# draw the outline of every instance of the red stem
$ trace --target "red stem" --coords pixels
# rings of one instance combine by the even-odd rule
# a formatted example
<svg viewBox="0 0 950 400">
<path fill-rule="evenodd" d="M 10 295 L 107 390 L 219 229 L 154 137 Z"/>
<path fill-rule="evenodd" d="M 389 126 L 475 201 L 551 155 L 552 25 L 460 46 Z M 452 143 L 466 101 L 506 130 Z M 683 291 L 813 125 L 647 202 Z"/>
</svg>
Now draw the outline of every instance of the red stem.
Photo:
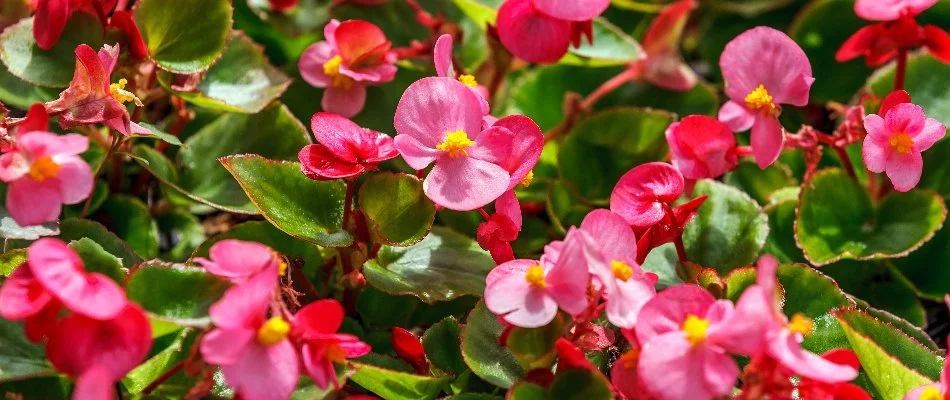
<svg viewBox="0 0 950 400">
<path fill-rule="evenodd" d="M 841 147 L 836 146 L 832 146 L 839 158 L 849 176 L 854 180 L 857 181 L 856 171 L 855 170 L 852 162 L 849 155 L 845 149 Z"/>
<path fill-rule="evenodd" d="M 904 85 L 906 72 L 906 68 L 908 53 L 906 49 L 902 49 L 898 51 L 897 62 L 897 66 L 895 80 L 895 91 L 904 89 Z"/>
<path fill-rule="evenodd" d="M 486 220 L 490 219 L 490 217 L 489 215 L 483 208 L 479 208 L 478 211 L 482 217 Z"/>
<path fill-rule="evenodd" d="M 144 388 L 142 392 L 144 395 L 148 395 L 153 391 L 159 386 L 182 370 L 184 366 L 184 360 L 177 364 L 157 378 L 146 387 Z"/>
<path fill-rule="evenodd" d="M 588 95 L 581 103 L 581 109 L 588 110 L 599 100 L 603 97 L 611 93 L 626 83 L 637 79 L 640 73 L 639 68 L 628 67 L 624 71 L 605 82 L 593 92 Z"/>
<path fill-rule="evenodd" d="M 343 225 L 344 229 L 348 228 L 352 205 L 352 200 L 354 188 L 354 182 L 351 178 L 346 181 L 346 190 L 344 206 Z"/>
<path fill-rule="evenodd" d="M 680 262 L 685 262 L 689 260 L 687 256 L 682 238 L 682 235 L 680 235 L 674 241 L 678 257 Z"/>
</svg>

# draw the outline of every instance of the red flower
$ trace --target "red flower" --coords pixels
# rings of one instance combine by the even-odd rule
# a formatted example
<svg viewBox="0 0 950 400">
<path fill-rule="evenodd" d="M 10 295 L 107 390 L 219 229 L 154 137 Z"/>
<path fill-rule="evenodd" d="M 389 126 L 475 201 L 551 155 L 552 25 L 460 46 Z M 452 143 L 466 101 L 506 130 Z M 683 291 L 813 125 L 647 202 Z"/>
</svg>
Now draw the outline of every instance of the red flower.
<svg viewBox="0 0 950 400">
<path fill-rule="evenodd" d="M 313 180 L 330 180 L 353 177 L 375 169 L 380 162 L 396 157 L 398 153 L 393 146 L 393 138 L 385 134 L 364 128 L 337 114 L 325 112 L 318 112 L 311 118 L 311 128 L 319 144 L 306 145 L 298 154 L 302 172 Z"/>
<path fill-rule="evenodd" d="M 32 0 L 35 11 L 33 30 L 34 38 L 40 48 L 49 51 L 59 39 L 72 13 L 82 11 L 98 16 L 103 17 L 115 8 L 117 0 Z"/>
<path fill-rule="evenodd" d="M 901 51 L 906 51 L 925 46 L 933 56 L 950 64 L 950 34 L 935 25 L 920 26 L 915 19 L 916 15 L 933 5 L 933 1 L 905 1 L 903 6 L 894 2 L 878 2 L 878 0 L 866 0 L 855 3 L 856 13 L 864 19 L 881 22 L 861 28 L 850 37 L 841 47 L 836 54 L 836 60 L 841 63 L 864 55 L 867 66 L 873 67 L 880 66 L 894 58 Z"/>
<path fill-rule="evenodd" d="M 870 400 L 871 396 L 859 386 L 848 382 L 838 383 L 827 383 L 804 377 L 802 377 L 798 386 L 800 398 L 806 400 Z M 857 370 L 860 368 L 860 363 L 857 357 L 853 351 L 845 349 L 836 349 L 822 354 L 822 358 L 836 364 L 849 366 Z"/>
</svg>

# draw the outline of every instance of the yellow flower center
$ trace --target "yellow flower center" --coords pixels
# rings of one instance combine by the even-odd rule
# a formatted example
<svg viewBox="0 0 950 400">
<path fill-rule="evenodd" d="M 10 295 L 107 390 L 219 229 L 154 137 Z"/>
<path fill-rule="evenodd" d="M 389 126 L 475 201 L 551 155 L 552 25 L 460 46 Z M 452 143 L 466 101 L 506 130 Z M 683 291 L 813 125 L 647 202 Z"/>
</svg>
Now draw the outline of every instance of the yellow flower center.
<svg viewBox="0 0 950 400">
<path fill-rule="evenodd" d="M 276 252 L 272 251 L 273 257 L 275 257 L 278 261 L 278 274 L 279 276 L 283 276 L 287 273 L 288 265 L 286 261 L 281 255 Z"/>
<path fill-rule="evenodd" d="M 532 169 L 525 177 L 524 177 L 520 183 L 521 186 L 527 187 L 531 184 L 534 178 L 534 174 Z"/>
<path fill-rule="evenodd" d="M 468 156 L 466 148 L 471 146 L 475 143 L 470 140 L 464 130 L 460 130 L 452 132 L 448 132 L 445 140 L 436 146 L 437 149 L 448 153 L 450 157 L 454 158 L 460 156 L 458 155 Z"/>
<path fill-rule="evenodd" d="M 543 268 L 539 265 L 535 265 L 528 268 L 525 276 L 525 280 L 533 287 L 538 288 L 546 288 L 545 273 Z"/>
<path fill-rule="evenodd" d="M 290 326 L 283 318 L 275 316 L 266 321 L 260 328 L 257 333 L 257 338 L 260 343 L 265 346 L 270 346 L 278 343 L 286 339 L 290 331 Z"/>
<path fill-rule="evenodd" d="M 792 318 L 788 325 L 788 329 L 793 332 L 800 333 L 805 336 L 810 335 L 813 329 L 814 325 L 813 320 L 805 316 L 801 313 L 795 313 Z"/>
<path fill-rule="evenodd" d="M 478 84 L 474 76 L 467 74 L 463 74 L 458 77 L 458 81 L 467 86 L 468 86 L 472 88 L 477 88 Z"/>
<path fill-rule="evenodd" d="M 770 114 L 774 112 L 777 106 L 772 102 L 773 98 L 769 94 L 764 85 L 760 84 L 757 88 L 747 95 L 744 99 L 748 108 L 754 110 L 764 110 Z"/>
<path fill-rule="evenodd" d="M 943 396 L 938 388 L 931 386 L 924 389 L 920 394 L 918 400 L 943 400 Z"/>
<path fill-rule="evenodd" d="M 707 330 L 710 324 L 708 320 L 700 318 L 692 314 L 687 316 L 686 320 L 682 324 L 681 329 L 686 335 L 686 339 L 691 345 L 695 346 L 703 342 L 705 338 Z"/>
<path fill-rule="evenodd" d="M 341 73 L 340 72 L 340 66 L 342 62 L 342 58 L 338 54 L 326 62 L 323 66 L 324 73 L 332 79 L 332 87 L 341 88 L 348 91 L 353 85 L 355 81 L 351 78 Z"/>
<path fill-rule="evenodd" d="M 47 156 L 38 159 L 30 166 L 29 173 L 32 179 L 38 182 L 42 182 L 47 179 L 56 177 L 58 173 L 62 168 L 62 166 L 53 161 L 51 157 Z"/>
<path fill-rule="evenodd" d="M 914 143 L 913 139 L 908 135 L 904 133 L 896 133 L 889 139 L 889 143 L 892 149 L 898 153 L 907 154 L 911 153 Z"/>
<path fill-rule="evenodd" d="M 139 102 L 135 95 L 125 89 L 128 82 L 124 77 L 117 82 L 110 85 L 110 93 L 112 97 L 121 103 L 131 102 L 135 102 L 137 106 L 142 104 Z"/>
<path fill-rule="evenodd" d="M 626 263 L 618 260 L 611 261 L 611 269 L 613 274 L 615 278 L 625 282 L 631 277 L 633 273 L 633 269 Z"/>
</svg>

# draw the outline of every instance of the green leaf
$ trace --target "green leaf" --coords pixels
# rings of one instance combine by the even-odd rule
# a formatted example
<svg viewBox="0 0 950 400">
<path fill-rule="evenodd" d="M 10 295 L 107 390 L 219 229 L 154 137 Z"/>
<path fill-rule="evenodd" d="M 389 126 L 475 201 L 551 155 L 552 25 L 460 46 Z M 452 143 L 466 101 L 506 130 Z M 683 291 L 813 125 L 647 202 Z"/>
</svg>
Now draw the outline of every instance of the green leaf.
<svg viewBox="0 0 950 400">
<path fill-rule="evenodd" d="M 558 157 L 561 176 L 577 186 L 582 196 L 591 200 L 607 200 L 613 188 L 621 176 L 634 166 L 647 162 L 661 160 L 668 151 L 664 133 L 669 124 L 674 121 L 675 115 L 666 112 L 627 107 L 603 111 L 583 120 L 576 125 L 562 145 Z"/>
<path fill-rule="evenodd" d="M 88 238 L 83 238 L 69 243 L 69 247 L 73 249 L 79 256 L 88 272 L 98 272 L 110 278 L 120 285 L 124 285 L 127 274 L 122 268 L 121 260 L 114 255 L 110 254 L 100 245 L 94 241 Z"/>
<path fill-rule="evenodd" d="M 109 229 L 129 244 L 135 252 L 147 258 L 155 258 L 158 254 L 158 225 L 152 217 L 148 208 L 142 201 L 132 196 L 121 194 L 116 194 L 109 197 L 101 208 L 100 213 Z"/>
<path fill-rule="evenodd" d="M 105 226 L 94 221 L 82 219 L 68 218 L 61 222 L 61 231 L 59 238 L 64 241 L 69 242 L 85 238 L 89 238 L 98 244 L 104 249 L 121 260 L 122 264 L 125 268 L 130 268 L 144 260 L 128 244 L 111 232 Z"/>
<path fill-rule="evenodd" d="M 549 389 L 550 400 L 585 399 L 595 400 L 599 399 L 606 400 L 614 398 L 609 382 L 606 381 L 603 376 L 593 371 L 585 369 L 574 368 L 564 371 L 559 371 Z"/>
<path fill-rule="evenodd" d="M 805 262 L 802 250 L 796 244 L 794 232 L 794 224 L 798 202 L 799 187 L 794 187 L 789 197 L 777 200 L 767 205 L 763 209 L 767 215 L 770 229 L 763 252 L 774 256 L 782 262 Z"/>
<path fill-rule="evenodd" d="M 904 193 L 893 193 L 884 198 L 875 208 L 865 190 L 838 168 L 820 170 L 802 190 L 795 226 L 797 242 L 804 251 L 806 258 L 816 266 L 825 265 L 841 259 L 866 260 L 903 257 L 929 240 L 943 223 L 947 212 L 943 202 L 935 193 L 924 190 L 916 190 Z"/>
<path fill-rule="evenodd" d="M 163 131 L 156 126 L 152 124 L 145 122 L 136 122 L 140 125 L 144 127 L 151 132 L 147 134 L 138 134 L 132 135 L 135 137 L 149 139 L 158 139 L 163 141 L 169 144 L 181 147 L 182 143 L 178 137 L 174 135 L 169 134 Z"/>
<path fill-rule="evenodd" d="M 230 0 L 204 0 L 196 3 L 190 0 L 142 0 L 135 6 L 134 13 L 136 22 L 147 46 L 150 58 L 161 68 L 171 72 L 187 74 L 204 71 L 220 57 L 228 41 L 233 12 Z"/>
<path fill-rule="evenodd" d="M 33 104 L 38 103 L 44 103 L 56 99 L 59 93 L 58 89 L 51 88 L 35 85 L 25 81 L 15 76 L 8 71 L 6 65 L 0 64 L 0 101 L 7 105 L 26 110 Z"/>
<path fill-rule="evenodd" d="M 756 163 L 751 160 L 741 160 L 736 169 L 726 175 L 723 181 L 744 191 L 756 200 L 760 204 L 765 205 L 769 203 L 771 194 L 779 190 L 791 186 L 797 186 L 798 184 L 791 171 L 786 165 L 778 163 L 773 164 L 764 170 L 760 169 Z"/>
<path fill-rule="evenodd" d="M 712 0 L 709 1 L 717 7 L 730 12 L 737 13 L 747 18 L 755 16 L 759 14 L 781 8 L 793 2 L 793 0 Z"/>
<path fill-rule="evenodd" d="M 231 285 L 226 281 L 208 273 L 202 268 L 185 266 L 180 264 L 165 264 L 158 262 L 149 262 L 138 267 L 131 275 L 126 286 L 126 291 L 129 299 L 139 304 L 156 319 L 168 321 L 184 326 L 205 327 L 211 323 L 208 314 L 209 307 L 220 298 Z"/>
<path fill-rule="evenodd" d="M 593 35 L 596 39 L 593 44 L 582 40 L 580 48 L 571 47 L 565 56 L 558 63 L 573 65 L 580 65 L 590 67 L 596 67 L 625 65 L 644 57 L 643 52 L 636 40 L 629 36 L 625 32 L 602 17 L 592 19 L 592 27 Z"/>
<path fill-rule="evenodd" d="M 565 233 L 570 226 L 579 226 L 587 214 L 594 208 L 581 197 L 575 184 L 571 182 L 561 179 L 555 179 L 550 181 L 547 192 L 545 208 L 550 219 L 558 231 Z M 546 239 L 542 246 L 548 244 Z"/>
<path fill-rule="evenodd" d="M 192 214 L 183 210 L 173 210 L 157 217 L 157 221 L 161 235 L 160 247 L 161 251 L 160 258 L 167 261 L 183 262 L 188 259 L 195 249 L 204 242 L 206 238 L 200 221 Z"/>
<path fill-rule="evenodd" d="M 231 40 L 221 59 L 207 71 L 194 91 L 188 92 L 177 91 L 172 88 L 173 74 L 162 71 L 157 75 L 159 83 L 177 95 L 192 103 L 205 108 L 229 112 L 257 113 L 284 92 L 291 82 L 289 77 L 270 63 L 263 53 L 263 47 L 254 42 L 240 31 L 233 31 Z"/>
<path fill-rule="evenodd" d="M 368 260 L 363 267 L 363 272 L 369 284 L 385 292 L 396 295 L 412 294 L 428 304 L 449 300 L 466 295 L 482 296 L 485 286 L 485 278 L 490 270 L 496 265 L 489 254 L 472 239 L 446 228 L 435 227 L 431 233 L 419 243 L 409 247 L 383 246 L 376 259 Z"/>
<path fill-rule="evenodd" d="M 219 163 L 218 158 L 239 154 L 256 154 L 273 160 L 297 160 L 297 154 L 302 147 L 311 143 L 305 127 L 289 112 L 285 105 L 275 104 L 256 114 L 227 114 L 208 124 L 188 139 L 178 155 L 180 170 L 180 187 L 193 196 L 204 199 L 211 205 L 229 212 L 256 213 L 256 209 L 238 183 L 231 179 L 227 170 Z"/>
<path fill-rule="evenodd" d="M 532 328 L 515 327 L 510 331 L 507 342 L 507 346 L 510 350 L 526 369 L 542 368 L 549 367 L 554 360 L 555 350 L 555 343 L 565 332 L 565 324 L 564 317 L 559 314 L 548 324 L 542 327 Z"/>
<path fill-rule="evenodd" d="M 871 306 L 894 314 L 921 328 L 926 325 L 926 316 L 924 308 L 916 296 L 913 286 L 895 269 L 883 263 L 865 262 L 850 260 L 843 260 L 836 263 L 822 267 L 821 271 L 835 280 L 845 292 L 866 302 Z"/>
<path fill-rule="evenodd" d="M 26 18 L 4 30 L 0 38 L 0 57 L 10 73 L 29 83 L 41 86 L 61 88 L 67 87 L 72 79 L 76 63 L 75 48 L 81 44 L 86 44 L 98 51 L 103 43 L 103 32 L 102 25 L 96 17 L 87 13 L 73 13 L 57 43 L 48 51 L 42 50 L 37 46 L 33 36 L 33 18 Z"/>
<path fill-rule="evenodd" d="M 683 236 L 683 240 L 689 260 L 703 266 L 716 269 L 722 276 L 735 268 L 752 264 L 763 247 L 769 231 L 767 218 L 757 203 L 746 194 L 735 188 L 712 180 L 701 180 L 696 183 L 692 197 L 709 196 L 699 209 L 696 218 L 686 226 Z"/>
<path fill-rule="evenodd" d="M 475 22 L 477 26 L 483 29 L 485 28 L 486 24 L 495 24 L 497 14 L 497 10 L 476 0 L 453 0 L 456 6 L 469 18 Z"/>
<path fill-rule="evenodd" d="M 25 249 L 14 249 L 1 254 L 0 255 L 0 277 L 5 277 L 10 275 L 15 269 L 26 261 L 27 254 Z"/>
<path fill-rule="evenodd" d="M 652 272 L 658 275 L 657 287 L 660 289 L 684 283 L 677 275 L 678 256 L 674 244 L 668 243 L 651 250 L 641 267 L 645 272 Z"/>
<path fill-rule="evenodd" d="M 374 241 L 397 246 L 409 246 L 423 239 L 430 230 L 435 216 L 435 204 L 424 195 L 421 180 L 412 175 L 383 172 L 373 175 L 364 182 L 359 191 L 359 200 L 360 208 L 366 216 L 370 234 Z"/>
<path fill-rule="evenodd" d="M 73 384 L 71 380 L 64 376 L 49 376 L 45 377 L 32 378 L 21 380 L 8 381 L 0 383 L 0 393 L 4 393 L 4 395 L 14 399 L 34 399 L 57 400 L 68 400 L 73 390 Z"/>
<path fill-rule="evenodd" d="M 912 389 L 929 383 L 938 376 L 942 363 L 938 356 L 893 328 L 857 311 L 844 310 L 835 314 L 836 318 L 852 348 L 858 356 L 862 366 L 876 389 L 887 399 L 899 399 Z"/>
<path fill-rule="evenodd" d="M 788 316 L 792 316 L 797 313 L 801 313 L 810 318 L 818 318 L 826 313 L 831 309 L 848 306 L 854 306 L 854 302 L 839 288 L 836 282 L 815 269 L 803 264 L 784 264 L 779 266 L 776 276 L 783 288 L 785 297 L 783 311 Z M 741 268 L 733 271 L 725 277 L 726 287 L 726 298 L 736 302 L 746 288 L 756 283 L 756 270 L 752 268 Z"/>
<path fill-rule="evenodd" d="M 187 328 L 174 334 L 172 342 L 160 352 L 149 358 L 127 374 L 122 383 L 130 394 L 139 394 L 151 383 L 183 361 L 188 357 L 192 348 L 196 344 L 200 331 Z M 183 396 L 192 387 L 188 386 L 177 385 L 174 378 L 164 382 L 151 394 L 156 396 L 169 395 L 173 391 Z"/>
<path fill-rule="evenodd" d="M 35 377 L 52 375 L 56 373 L 47 361 L 43 347 L 32 343 L 25 337 L 23 323 L 15 322 L 0 318 L 0 382 L 25 379 Z"/>
<path fill-rule="evenodd" d="M 455 318 L 450 316 L 427 329 L 423 335 L 421 341 L 427 357 L 431 365 L 443 371 L 459 374 L 468 369 L 462 358 L 461 349 L 461 329 L 459 323 Z"/>
<path fill-rule="evenodd" d="M 241 209 L 234 208 L 218 204 L 194 194 L 180 186 L 179 172 L 171 160 L 150 146 L 141 144 L 135 146 L 133 150 L 133 160 L 137 162 L 141 167 L 153 175 L 158 181 L 162 183 L 163 187 L 171 189 L 171 191 L 166 190 L 166 195 L 172 203 L 188 205 L 190 200 L 213 208 L 231 212 L 247 214 L 252 212 Z"/>
<path fill-rule="evenodd" d="M 510 388 L 507 394 L 507 399 L 512 400 L 545 400 L 548 398 L 546 389 L 536 384 L 525 381 L 526 382 L 519 382 Z"/>
<path fill-rule="evenodd" d="M 498 345 L 498 340 L 504 328 L 497 320 L 496 316 L 487 309 L 483 301 L 479 301 L 468 317 L 462 335 L 462 352 L 464 361 L 477 376 L 492 384 L 505 388 L 510 387 L 524 376 L 525 372 L 512 353 L 506 348 Z"/>
<path fill-rule="evenodd" d="M 345 185 L 342 181 L 314 181 L 301 174 L 299 163 L 274 161 L 255 155 L 245 155 L 221 158 L 221 162 L 238 182 L 264 217 L 278 228 L 293 236 L 320 246 L 335 247 L 345 247 L 353 241 L 351 235 L 342 229 Z"/>
<path fill-rule="evenodd" d="M 4 207 L 0 205 L 0 237 L 13 240 L 35 240 L 45 236 L 53 236 L 60 233 L 58 222 L 50 222 L 38 225 L 23 227 L 17 224 Z"/>
<path fill-rule="evenodd" d="M 906 257 L 894 259 L 893 264 L 912 284 L 920 295 L 936 301 L 942 301 L 944 296 L 950 292 L 950 269 L 944 268 L 933 268 L 934 265 L 946 265 L 950 260 L 950 228 L 945 225 L 936 233 L 933 239 L 929 241 Z"/>
<path fill-rule="evenodd" d="M 441 393 L 443 385 L 448 382 L 449 378 L 437 378 L 417 375 L 354 362 L 349 363 L 357 370 L 350 379 L 361 386 L 386 400 L 433 399 Z"/>
</svg>

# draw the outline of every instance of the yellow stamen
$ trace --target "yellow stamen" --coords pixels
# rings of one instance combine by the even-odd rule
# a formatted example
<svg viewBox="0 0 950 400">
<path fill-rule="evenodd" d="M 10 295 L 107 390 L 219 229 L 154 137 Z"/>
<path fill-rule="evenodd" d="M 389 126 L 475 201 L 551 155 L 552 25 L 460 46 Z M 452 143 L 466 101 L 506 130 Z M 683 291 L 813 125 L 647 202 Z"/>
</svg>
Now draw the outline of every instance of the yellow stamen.
<svg viewBox="0 0 950 400">
<path fill-rule="evenodd" d="M 136 96 L 132 93 L 124 89 L 128 82 L 125 78 L 123 78 L 116 83 L 110 84 L 110 93 L 112 97 L 121 103 L 133 102 L 137 105 L 141 106 L 142 104 Z"/>
<path fill-rule="evenodd" d="M 539 265 L 535 265 L 528 268 L 525 276 L 525 280 L 533 287 L 538 288 L 546 288 L 545 273 L 543 268 Z"/>
<path fill-rule="evenodd" d="M 904 154 L 908 154 L 912 151 L 914 144 L 913 139 L 908 135 L 904 133 L 895 133 L 889 140 L 889 144 L 896 152 Z"/>
<path fill-rule="evenodd" d="M 924 389 L 920 394 L 918 398 L 920 400 L 943 400 L 944 396 L 940 392 L 938 388 L 931 386 Z"/>
<path fill-rule="evenodd" d="M 436 149 L 448 152 L 449 156 L 453 158 L 460 156 L 458 155 L 469 156 L 465 148 L 472 146 L 474 142 L 470 140 L 464 130 L 459 130 L 452 132 L 448 132 L 445 140 L 436 146 Z"/>
<path fill-rule="evenodd" d="M 695 346 L 703 342 L 706 336 L 706 333 L 710 323 L 709 321 L 690 314 L 682 324 L 681 329 L 686 335 L 686 339 L 691 345 Z"/>
<path fill-rule="evenodd" d="M 524 177 L 520 183 L 521 186 L 527 187 L 531 184 L 534 178 L 534 174 L 532 169 L 525 177 Z"/>
<path fill-rule="evenodd" d="M 332 79 L 332 87 L 341 88 L 348 91 L 353 85 L 355 81 L 351 78 L 341 73 L 340 72 L 340 66 L 342 62 L 342 58 L 338 54 L 323 64 L 324 73 Z"/>
<path fill-rule="evenodd" d="M 814 325 L 813 320 L 805 316 L 801 313 L 795 313 L 792 318 L 788 325 L 788 329 L 793 332 L 800 333 L 805 336 L 810 335 L 813 329 Z"/>
<path fill-rule="evenodd" d="M 273 257 L 275 257 L 278 261 L 278 272 L 279 276 L 283 276 L 285 275 L 287 271 L 288 265 L 286 261 L 279 253 L 275 252 L 272 251 Z"/>
<path fill-rule="evenodd" d="M 62 166 L 53 161 L 51 157 L 47 156 L 38 159 L 34 161 L 29 170 L 29 174 L 34 181 L 41 182 L 47 179 L 56 177 L 58 173 L 62 168 Z"/>
<path fill-rule="evenodd" d="M 290 331 L 290 326 L 283 318 L 274 316 L 267 321 L 260 327 L 257 333 L 257 339 L 263 346 L 270 346 L 278 343 L 286 339 Z"/>
<path fill-rule="evenodd" d="M 611 261 L 611 269 L 613 274 L 615 278 L 625 282 L 631 277 L 633 273 L 633 269 L 626 263 L 618 260 Z"/>
<path fill-rule="evenodd" d="M 757 88 L 747 95 L 744 100 L 745 100 L 747 107 L 753 110 L 763 110 L 770 114 L 774 113 L 776 106 L 772 101 L 773 99 L 764 86 L 761 83 Z"/>
<path fill-rule="evenodd" d="M 479 85 L 474 77 L 474 76 L 467 74 L 463 74 L 458 77 L 458 81 L 465 85 L 471 87 L 471 88 L 475 88 Z"/>
</svg>

